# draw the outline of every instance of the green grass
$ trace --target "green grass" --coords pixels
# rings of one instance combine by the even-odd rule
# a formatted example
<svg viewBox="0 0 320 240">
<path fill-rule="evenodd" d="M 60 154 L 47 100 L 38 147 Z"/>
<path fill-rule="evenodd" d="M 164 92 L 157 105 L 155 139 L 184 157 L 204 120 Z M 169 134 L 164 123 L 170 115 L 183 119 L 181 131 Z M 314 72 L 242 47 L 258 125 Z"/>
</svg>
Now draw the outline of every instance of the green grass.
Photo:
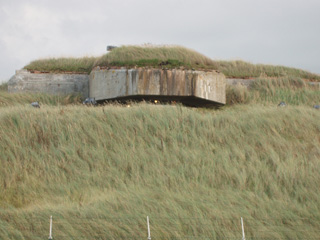
<svg viewBox="0 0 320 240">
<path fill-rule="evenodd" d="M 109 53 L 101 57 L 96 61 L 95 66 L 107 66 L 118 65 L 115 63 L 120 62 L 124 63 L 128 62 L 129 64 L 137 62 L 142 60 L 145 61 L 151 61 L 151 66 L 156 66 L 154 60 L 156 60 L 159 67 L 162 62 L 171 61 L 178 61 L 179 65 L 184 65 L 191 68 L 193 67 L 198 68 L 212 68 L 214 64 L 214 61 L 207 57 L 193 50 L 178 46 L 169 46 L 159 47 L 153 46 L 149 47 L 133 46 L 123 46 L 115 49 Z"/>
<path fill-rule="evenodd" d="M 97 58 L 93 57 L 84 57 L 82 58 L 59 58 L 43 59 L 32 61 L 31 63 L 24 67 L 24 68 L 29 70 L 31 71 L 52 72 L 57 72 L 55 73 L 64 72 L 69 72 L 86 73 L 90 73 Z"/>
<path fill-rule="evenodd" d="M 313 103 L 320 101 L 319 90 L 311 88 L 299 79 L 284 78 L 277 81 L 260 80 L 243 95 L 245 100 L 231 101 L 243 89 L 236 87 L 228 91 L 229 105 L 219 110 L 185 108 L 179 105 L 154 105 L 143 103 L 128 106 L 115 104 L 96 107 L 57 104 L 48 100 L 40 109 L 32 108 L 24 95 L 19 101 L 7 101 L 0 111 L 0 239 L 28 239 L 37 240 L 48 238 L 49 216 L 54 215 L 53 239 L 147 239 L 146 216 L 151 216 L 151 239 L 198 239 L 206 237 L 213 239 L 241 239 L 240 216 L 244 218 L 247 239 L 319 239 L 320 213 L 320 196 L 319 192 L 320 172 L 320 111 L 312 108 Z M 284 108 L 276 107 L 279 99 L 287 101 L 288 106 Z M 5 92 L 0 92 L 0 97 L 8 99 Z"/>
<path fill-rule="evenodd" d="M 100 57 L 68 58 L 59 58 L 36 60 L 25 66 L 24 68 L 32 71 L 55 72 L 73 72 L 90 73 L 93 68 L 98 66 L 103 67 L 144 67 L 167 68 L 174 68 L 181 67 L 187 69 L 212 70 L 217 70 L 223 73 L 230 78 L 245 78 L 268 77 L 297 77 L 312 81 L 320 81 L 320 75 L 311 73 L 303 70 L 281 66 L 266 65 L 260 64 L 253 64 L 242 61 L 221 61 L 213 60 L 193 50 L 178 46 L 122 46 Z"/>
</svg>

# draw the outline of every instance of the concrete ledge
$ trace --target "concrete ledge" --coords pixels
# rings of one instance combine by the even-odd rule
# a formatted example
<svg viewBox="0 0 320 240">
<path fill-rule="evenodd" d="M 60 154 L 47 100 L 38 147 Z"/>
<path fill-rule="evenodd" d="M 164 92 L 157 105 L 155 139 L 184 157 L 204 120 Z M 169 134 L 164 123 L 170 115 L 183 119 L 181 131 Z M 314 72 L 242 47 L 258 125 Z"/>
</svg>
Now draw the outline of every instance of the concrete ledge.
<svg viewBox="0 0 320 240">
<path fill-rule="evenodd" d="M 103 70 L 97 69 L 92 71 L 90 75 L 90 87 L 89 96 L 97 100 L 136 99 L 143 99 L 150 100 L 154 99 L 171 101 L 179 101 L 193 105 L 224 105 L 226 102 L 225 90 L 226 84 L 224 75 L 216 72 L 189 71 L 175 69 L 171 70 L 137 68 L 139 69 L 115 69 Z"/>
<path fill-rule="evenodd" d="M 33 92 L 38 93 L 61 94 L 79 94 L 86 98 L 88 97 L 89 93 L 89 75 L 85 74 L 66 74 L 44 73 L 32 73 L 24 69 L 22 70 L 17 70 L 15 75 L 8 81 L 8 92 Z"/>
</svg>

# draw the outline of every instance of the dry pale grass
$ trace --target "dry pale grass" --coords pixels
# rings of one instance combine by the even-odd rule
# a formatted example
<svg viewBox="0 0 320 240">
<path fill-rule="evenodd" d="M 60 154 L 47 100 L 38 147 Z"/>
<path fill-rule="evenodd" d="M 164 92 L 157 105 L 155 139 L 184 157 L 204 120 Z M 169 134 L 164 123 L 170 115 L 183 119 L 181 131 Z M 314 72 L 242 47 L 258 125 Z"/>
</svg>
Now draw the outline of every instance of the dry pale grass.
<svg viewBox="0 0 320 240">
<path fill-rule="evenodd" d="M 318 184 L 320 180 L 319 112 L 308 105 L 292 106 L 280 108 L 273 104 L 261 104 L 237 105 L 217 111 L 205 111 L 178 106 L 141 104 L 134 104 L 129 108 L 119 105 L 109 105 L 98 107 L 68 106 L 47 106 L 37 109 L 19 104 L 2 108 L 0 114 L 0 239 L 47 239 L 49 215 L 54 215 L 54 238 L 59 239 L 146 239 L 146 215 L 150 216 L 153 239 L 207 238 L 216 239 L 241 239 L 240 216 L 244 217 L 247 239 L 317 239 L 320 220 Z"/>
</svg>

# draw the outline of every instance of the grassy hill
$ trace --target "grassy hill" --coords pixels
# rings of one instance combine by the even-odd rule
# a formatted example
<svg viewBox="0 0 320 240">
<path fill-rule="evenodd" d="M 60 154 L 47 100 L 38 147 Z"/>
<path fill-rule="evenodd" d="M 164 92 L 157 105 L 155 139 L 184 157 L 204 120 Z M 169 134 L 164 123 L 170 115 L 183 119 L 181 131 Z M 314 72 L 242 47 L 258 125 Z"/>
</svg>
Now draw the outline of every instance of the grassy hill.
<svg viewBox="0 0 320 240">
<path fill-rule="evenodd" d="M 223 73 L 230 78 L 246 78 L 269 77 L 298 77 L 306 80 L 315 81 L 320 81 L 320 75 L 311 73 L 303 70 L 281 66 L 277 66 L 260 64 L 253 64 L 242 61 L 219 61 L 213 60 L 193 50 L 178 46 L 122 46 L 102 56 L 98 57 L 70 58 L 57 58 L 36 60 L 25 66 L 24 68 L 32 71 L 55 72 L 71 72 L 90 73 L 93 68 L 98 66 L 103 67 L 144 67 L 167 68 L 178 68 L 208 70 L 216 70 Z"/>
<path fill-rule="evenodd" d="M 156 105 L 145 103 L 131 103 L 131 107 L 116 104 L 94 107 L 84 107 L 77 98 L 40 95 L 0 93 L 0 239 L 34 240 L 47 239 L 49 232 L 49 216 L 53 216 L 53 239 L 147 239 L 146 215 L 151 218 L 151 239 L 241 239 L 240 217 L 244 218 L 246 239 L 319 239 L 320 219 L 320 196 L 319 192 L 320 172 L 320 111 L 311 107 L 320 103 L 320 88 L 307 86 L 301 79 L 285 77 L 280 79 L 256 81 L 252 88 L 229 87 L 227 93 L 228 106 L 218 110 L 188 108 L 180 105 Z M 30 102 L 40 100 L 41 109 L 31 108 Z M 277 107 L 278 101 L 286 101 L 287 107 Z"/>
</svg>

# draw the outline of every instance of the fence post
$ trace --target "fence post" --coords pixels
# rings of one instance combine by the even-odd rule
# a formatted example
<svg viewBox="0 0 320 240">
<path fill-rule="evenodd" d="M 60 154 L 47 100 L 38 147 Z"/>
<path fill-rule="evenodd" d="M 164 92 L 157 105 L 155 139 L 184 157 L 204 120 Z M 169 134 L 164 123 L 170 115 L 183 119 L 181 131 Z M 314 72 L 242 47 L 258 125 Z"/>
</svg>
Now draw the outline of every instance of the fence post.
<svg viewBox="0 0 320 240">
<path fill-rule="evenodd" d="M 244 228 L 243 219 L 241 216 L 241 220 L 242 232 L 242 240 L 245 240 L 245 235 Z"/>
<path fill-rule="evenodd" d="M 150 227 L 149 221 L 149 217 L 147 215 L 147 221 L 148 235 L 148 240 L 151 240 Z"/>
<path fill-rule="evenodd" d="M 51 240 L 53 239 L 52 236 L 52 216 L 50 216 L 50 225 L 49 234 L 49 238 L 47 239 Z"/>
</svg>

